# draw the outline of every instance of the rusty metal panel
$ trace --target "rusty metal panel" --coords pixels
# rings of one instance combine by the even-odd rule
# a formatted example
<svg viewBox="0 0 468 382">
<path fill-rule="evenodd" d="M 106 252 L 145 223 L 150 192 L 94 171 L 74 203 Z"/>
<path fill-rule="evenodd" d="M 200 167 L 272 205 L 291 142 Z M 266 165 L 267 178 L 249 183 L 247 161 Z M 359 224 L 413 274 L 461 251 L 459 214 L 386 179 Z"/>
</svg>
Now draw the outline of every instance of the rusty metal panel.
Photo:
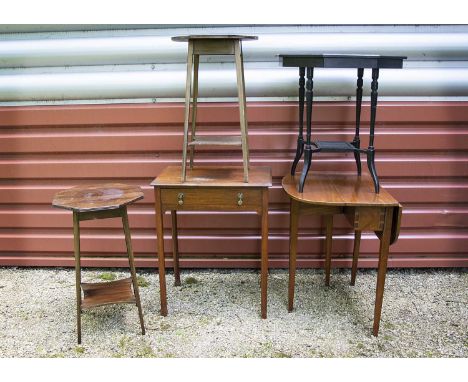
<svg viewBox="0 0 468 382">
<path fill-rule="evenodd" d="M 156 267 L 153 197 L 149 183 L 166 166 L 181 161 L 183 103 L 132 105 L 77 105 L 0 108 L 0 265 L 49 266 L 72 266 L 72 218 L 70 212 L 53 209 L 50 203 L 55 192 L 74 185 L 112 180 L 140 185 L 146 197 L 129 208 L 130 222 L 138 266 Z M 404 206 L 400 239 L 391 249 L 390 267 L 460 267 L 468 264 L 468 102 L 380 102 L 376 127 L 377 167 L 382 183 Z M 251 164 L 272 166 L 274 181 L 270 191 L 269 242 L 271 267 L 286 267 L 288 246 L 288 201 L 280 185 L 281 177 L 288 172 L 294 154 L 298 111 L 296 104 L 288 102 L 261 102 L 248 104 Z M 259 219 L 254 213 L 186 212 L 180 214 L 180 250 L 184 267 L 259 267 L 260 233 Z M 82 228 L 82 248 L 85 266 L 127 266 L 122 228 L 118 219 L 84 222 Z M 344 102 L 320 102 L 314 110 L 314 137 L 327 140 L 340 139 L 352 140 L 355 104 Z M 203 103 L 199 109 L 200 133 L 213 134 L 237 132 L 238 111 L 236 103 Z M 301 220 L 298 265 L 304 267 L 323 267 L 323 233 L 320 218 L 309 217 Z M 351 264 L 352 239 L 351 228 L 343 216 L 336 219 L 333 249 L 336 266 L 347 267 Z M 241 165 L 241 151 L 206 147 L 197 156 L 196 163 Z M 312 171 L 333 170 L 354 170 L 354 158 L 344 154 L 319 154 L 314 159 Z M 362 267 L 376 267 L 378 241 L 372 234 L 365 234 L 362 239 Z M 363 145 L 367 143 L 369 104 L 363 106 Z M 169 227 L 171 217 L 167 214 L 165 238 L 169 259 L 172 251 Z"/>
</svg>

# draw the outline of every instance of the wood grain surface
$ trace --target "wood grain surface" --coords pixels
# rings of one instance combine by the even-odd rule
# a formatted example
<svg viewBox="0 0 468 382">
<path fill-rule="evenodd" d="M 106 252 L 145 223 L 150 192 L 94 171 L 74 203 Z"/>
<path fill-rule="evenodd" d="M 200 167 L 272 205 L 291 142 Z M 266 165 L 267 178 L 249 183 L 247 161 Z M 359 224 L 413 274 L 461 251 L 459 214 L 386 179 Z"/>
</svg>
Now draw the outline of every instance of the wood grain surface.
<svg viewBox="0 0 468 382">
<path fill-rule="evenodd" d="M 245 184 L 243 169 L 239 167 L 212 167 L 202 166 L 191 169 L 187 169 L 186 181 L 182 183 L 180 175 L 181 171 L 181 166 L 167 166 L 158 177 L 151 182 L 151 186 L 166 186 L 189 187 L 270 187 L 272 184 L 271 169 L 268 167 L 251 167 L 249 170 L 249 182 Z"/>
<path fill-rule="evenodd" d="M 88 185 L 78 186 L 58 192 L 54 197 L 52 202 L 53 206 L 60 208 L 82 212 L 89 211 L 93 211 L 109 209 L 114 209 L 128 204 L 134 202 L 143 198 L 143 193 L 140 187 L 117 183 L 106 183 L 108 184 Z"/>
<path fill-rule="evenodd" d="M 310 172 L 305 185 L 303 194 L 297 191 L 297 184 L 299 175 L 293 176 L 289 174 L 283 177 L 282 184 L 284 189 L 289 196 L 299 201 L 306 202 L 310 201 L 316 204 L 350 206 L 398 206 L 399 204 L 387 191 L 382 189 L 379 194 L 375 194 L 373 183 L 371 178 L 367 173 L 360 177 L 353 173 Z"/>
</svg>

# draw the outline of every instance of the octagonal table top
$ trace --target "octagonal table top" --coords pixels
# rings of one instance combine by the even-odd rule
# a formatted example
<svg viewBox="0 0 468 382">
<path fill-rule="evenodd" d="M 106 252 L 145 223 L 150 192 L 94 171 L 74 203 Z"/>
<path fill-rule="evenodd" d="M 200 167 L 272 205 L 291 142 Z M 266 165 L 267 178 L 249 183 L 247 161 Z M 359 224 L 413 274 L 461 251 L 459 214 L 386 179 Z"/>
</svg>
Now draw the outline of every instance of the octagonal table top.
<svg viewBox="0 0 468 382">
<path fill-rule="evenodd" d="M 127 205 L 143 198 L 143 193 L 141 187 L 117 183 L 109 183 L 105 184 L 95 184 L 78 186 L 58 192 L 54 197 L 52 203 L 54 207 L 66 209 L 79 212 L 94 211 L 114 209 Z"/>
</svg>

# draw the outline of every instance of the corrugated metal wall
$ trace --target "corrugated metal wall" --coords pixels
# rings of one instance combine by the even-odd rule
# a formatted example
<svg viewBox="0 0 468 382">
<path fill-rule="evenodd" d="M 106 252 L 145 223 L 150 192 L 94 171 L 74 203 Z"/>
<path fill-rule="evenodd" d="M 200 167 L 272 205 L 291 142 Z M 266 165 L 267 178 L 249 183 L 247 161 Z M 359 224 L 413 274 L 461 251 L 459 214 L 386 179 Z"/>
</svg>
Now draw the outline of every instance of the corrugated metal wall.
<svg viewBox="0 0 468 382">
<path fill-rule="evenodd" d="M 73 265 L 71 215 L 65 211 L 53 209 L 50 205 L 53 194 L 63 188 L 91 182 L 117 180 L 143 186 L 146 198 L 129 209 L 135 251 L 140 266 L 156 266 L 156 245 L 154 227 L 153 196 L 148 184 L 167 164 L 180 163 L 182 140 L 183 103 L 179 102 L 125 103 L 129 94 L 119 89 L 126 83 L 117 81 L 112 102 L 95 87 L 91 90 L 82 85 L 87 98 L 73 97 L 75 88 L 68 86 L 50 106 L 30 93 L 35 75 L 59 76 L 79 72 L 93 73 L 106 72 L 121 73 L 123 63 L 118 70 L 108 62 L 85 68 L 80 66 L 36 68 L 32 59 L 30 67 L 19 69 L 0 57 L 0 92 L 3 102 L 0 115 L 0 265 Z M 468 266 L 468 101 L 468 90 L 458 84 L 466 82 L 466 52 L 459 52 L 452 42 L 452 49 L 435 51 L 429 61 L 416 57 L 410 65 L 431 69 L 431 75 L 409 87 L 403 80 L 396 86 L 390 86 L 395 75 L 382 79 L 379 90 L 393 98 L 383 98 L 377 114 L 377 168 L 383 184 L 405 206 L 400 239 L 391 249 L 390 266 Z M 286 266 L 288 246 L 288 224 L 287 199 L 280 186 L 280 178 L 288 172 L 293 157 L 297 127 L 297 107 L 294 101 L 297 79 L 293 72 L 281 77 L 282 68 L 274 68 L 274 73 L 268 76 L 273 64 L 254 61 L 245 65 L 255 73 L 248 108 L 252 165 L 267 165 L 273 168 L 274 184 L 270 192 L 270 257 L 272 266 Z M 182 213 L 180 220 L 182 266 L 257 267 L 260 246 L 258 217 L 254 214 L 210 213 Z M 353 134 L 354 105 L 341 97 L 348 91 L 352 96 L 355 80 L 353 72 L 334 73 L 318 93 L 324 96 L 314 112 L 315 136 L 321 139 L 351 139 Z M 118 219 L 83 223 L 82 248 L 86 255 L 85 265 L 125 265 L 123 236 Z M 202 130 L 237 131 L 238 111 L 234 103 L 213 102 L 202 105 L 199 115 Z M 301 222 L 300 266 L 321 266 L 321 220 L 309 217 Z M 36 40 L 88 38 L 91 45 L 106 32 L 46 32 L 0 36 L 0 53 L 7 42 L 14 48 L 14 40 L 30 41 L 33 48 Z M 348 266 L 352 243 L 350 231 L 344 219 L 336 219 L 334 250 L 337 266 Z M 354 160 L 346 155 L 322 154 L 315 160 L 313 170 L 354 170 Z M 241 164 L 241 153 L 211 150 L 198 154 L 198 162 L 214 164 L 221 162 Z M 175 73 L 176 84 L 158 96 L 178 97 L 184 81 L 184 64 L 164 63 L 166 73 Z M 363 237 L 361 265 L 370 267 L 376 264 L 377 240 L 370 234 Z M 224 71 L 222 65 L 207 68 L 207 82 Z M 182 29 L 176 31 L 150 30 L 153 34 L 183 34 L 194 29 Z M 287 90 L 276 91 L 274 80 L 278 75 Z M 132 102 L 142 102 L 147 95 L 138 89 Z M 341 31 L 344 27 L 329 27 L 319 31 L 325 33 Z M 294 31 L 314 36 L 310 26 Z M 466 27 L 441 32 L 466 34 Z M 170 232 L 166 231 L 168 257 L 171 251 Z M 427 96 L 431 87 L 442 101 Z M 264 27 L 269 32 L 283 32 L 280 27 Z M 224 81 L 216 94 L 231 88 Z M 138 34 L 142 31 L 113 32 L 107 34 Z M 92 103 L 99 99 L 100 105 L 74 105 L 69 103 Z M 364 123 L 369 119 L 367 102 L 363 114 Z M 411 78 L 407 68 L 401 71 L 406 78 Z M 422 32 L 438 35 L 428 27 Z M 349 27 L 349 32 L 360 32 L 356 27 Z M 399 32 L 411 33 L 408 26 Z M 367 26 L 360 31 L 372 34 Z M 50 65 L 54 60 L 41 56 Z M 260 27 L 252 28 L 251 32 L 259 32 Z M 413 96 L 412 100 L 396 96 Z M 381 33 L 391 33 L 387 27 Z"/>
</svg>

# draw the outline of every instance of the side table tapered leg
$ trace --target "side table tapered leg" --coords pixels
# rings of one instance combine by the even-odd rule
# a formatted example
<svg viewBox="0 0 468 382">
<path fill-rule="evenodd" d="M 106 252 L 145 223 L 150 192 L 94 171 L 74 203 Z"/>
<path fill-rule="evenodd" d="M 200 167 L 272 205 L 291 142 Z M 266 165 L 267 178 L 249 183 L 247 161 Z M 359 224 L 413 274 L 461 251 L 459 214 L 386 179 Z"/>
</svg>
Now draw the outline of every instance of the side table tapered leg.
<svg viewBox="0 0 468 382">
<path fill-rule="evenodd" d="M 161 192 L 159 188 L 155 187 L 155 206 L 156 224 L 156 228 L 158 251 L 158 269 L 159 273 L 160 295 L 160 302 L 161 308 L 160 312 L 162 316 L 167 316 L 167 301 L 166 288 L 165 265 L 164 242 L 163 212 L 162 209 L 161 196 Z"/>
<path fill-rule="evenodd" d="M 292 313 L 294 302 L 295 283 L 297 251 L 298 233 L 299 204 L 299 203 L 292 199 L 290 201 L 290 212 L 289 253 L 289 279 L 288 302 L 288 311 Z"/>
<path fill-rule="evenodd" d="M 305 87 L 304 89 L 305 81 L 305 68 L 300 66 L 299 71 L 299 105 L 298 103 L 299 109 L 299 132 L 297 140 L 297 145 L 295 157 L 291 169 L 291 175 L 294 175 L 297 165 L 299 161 L 302 156 L 304 149 L 303 126 L 304 103 Z"/>
<path fill-rule="evenodd" d="M 73 220 L 74 242 L 75 268 L 76 284 L 76 292 L 77 314 L 77 340 L 78 344 L 81 344 L 81 275 L 80 252 L 80 230 L 78 214 L 77 212 L 73 212 Z"/>
<path fill-rule="evenodd" d="M 174 285 L 176 286 L 180 286 L 181 284 L 180 273 L 179 262 L 178 239 L 177 215 L 177 211 L 173 210 L 172 212 L 171 210 L 172 224 L 172 232 L 173 254 L 173 258 L 174 280 L 175 278 Z"/>
<path fill-rule="evenodd" d="M 122 216 L 122 220 L 125 237 L 128 259 L 129 257 L 129 263 L 132 281 L 136 303 L 138 310 L 141 329 L 144 336 L 145 334 L 145 330 L 144 321 L 139 290 L 134 261 L 134 257 L 132 248 L 131 237 L 128 220 L 127 208 L 125 206 L 121 208 Z"/>
</svg>

